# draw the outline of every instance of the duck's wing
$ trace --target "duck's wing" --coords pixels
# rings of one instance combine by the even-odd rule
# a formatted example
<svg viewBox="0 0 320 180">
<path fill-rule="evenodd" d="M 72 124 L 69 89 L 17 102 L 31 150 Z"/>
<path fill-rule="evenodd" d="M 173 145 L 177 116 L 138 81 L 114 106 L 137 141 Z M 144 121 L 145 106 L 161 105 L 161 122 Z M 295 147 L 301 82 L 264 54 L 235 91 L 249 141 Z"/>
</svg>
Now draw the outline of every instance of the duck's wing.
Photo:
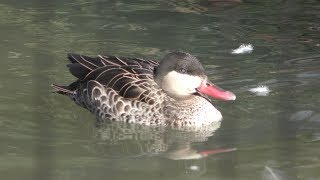
<svg viewBox="0 0 320 180">
<path fill-rule="evenodd" d="M 134 99 L 142 102 L 153 103 L 150 94 L 154 87 L 153 74 L 154 68 L 159 64 L 156 61 L 137 58 L 133 58 L 110 56 L 105 56 L 91 57 L 74 54 L 69 54 L 68 58 L 72 64 L 68 64 L 69 72 L 79 79 L 68 86 L 61 86 L 53 85 L 57 92 L 63 94 L 74 93 L 78 90 L 82 89 L 89 93 L 93 91 L 92 86 L 88 86 L 88 82 L 94 81 L 100 84 L 105 88 L 114 90 L 119 95 L 127 99 Z"/>
<path fill-rule="evenodd" d="M 152 74 L 155 66 L 158 66 L 158 62 L 151 60 L 142 59 L 138 58 L 118 57 L 114 56 L 103 56 L 99 55 L 98 57 L 91 57 L 75 54 L 68 54 L 68 58 L 71 63 L 68 66 L 71 73 L 80 80 L 84 80 L 87 75 L 92 72 L 96 70 L 101 68 L 105 68 L 105 69 L 118 67 L 120 68 L 124 67 L 140 68 L 151 71 Z"/>
</svg>

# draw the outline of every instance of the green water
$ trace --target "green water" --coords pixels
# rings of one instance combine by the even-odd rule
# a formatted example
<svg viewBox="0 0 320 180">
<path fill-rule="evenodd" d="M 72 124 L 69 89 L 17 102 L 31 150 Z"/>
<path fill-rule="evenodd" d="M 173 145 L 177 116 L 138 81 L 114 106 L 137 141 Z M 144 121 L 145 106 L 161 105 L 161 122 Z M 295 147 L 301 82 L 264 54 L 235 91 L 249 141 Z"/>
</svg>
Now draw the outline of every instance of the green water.
<svg viewBox="0 0 320 180">
<path fill-rule="evenodd" d="M 188 1 L 184 0 L 152 1 L 107 0 L 93 1 L 78 0 L 74 1 L 10 1 L 3 0 L 0 4 L 0 141 L 0 179 L 181 179 L 272 179 L 270 169 L 283 179 L 319 179 L 320 158 L 319 154 L 320 142 L 320 93 L 320 3 L 316 0 L 277 0 L 262 2 L 250 1 Z M 205 66 L 211 81 L 224 88 L 232 91 L 238 96 L 235 102 L 215 102 L 225 118 L 218 129 L 209 131 L 203 136 L 190 132 L 178 132 L 161 128 L 139 127 L 113 124 L 102 128 L 94 127 L 95 116 L 75 105 L 66 97 L 51 93 L 50 83 L 67 84 L 74 80 L 66 68 L 66 54 L 70 52 L 90 55 L 103 54 L 158 59 L 171 50 L 184 50 L 197 56 Z M 199 151 L 224 148 L 237 148 L 236 151 L 214 155 L 195 160 L 172 160 L 168 154 L 177 147 L 182 148 L 191 148 Z M 254 47 L 253 53 L 236 55 L 229 53 L 243 43 L 251 43 Z M 260 85 L 267 85 L 271 91 L 268 96 L 257 96 L 247 90 Z M 124 132 L 116 134 L 118 128 Z"/>
</svg>

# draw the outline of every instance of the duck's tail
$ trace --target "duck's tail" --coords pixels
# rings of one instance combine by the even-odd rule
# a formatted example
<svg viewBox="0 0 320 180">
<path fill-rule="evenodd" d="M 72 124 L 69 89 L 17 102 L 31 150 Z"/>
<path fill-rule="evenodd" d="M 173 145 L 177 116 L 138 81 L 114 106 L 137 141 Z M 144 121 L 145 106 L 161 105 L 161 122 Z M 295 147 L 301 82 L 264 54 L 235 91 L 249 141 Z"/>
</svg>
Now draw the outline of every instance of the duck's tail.
<svg viewBox="0 0 320 180">
<path fill-rule="evenodd" d="M 54 92 L 60 94 L 70 96 L 68 95 L 75 94 L 79 86 L 79 82 L 77 81 L 76 81 L 72 83 L 68 86 L 62 86 L 54 84 L 51 85 L 54 90 Z"/>
</svg>

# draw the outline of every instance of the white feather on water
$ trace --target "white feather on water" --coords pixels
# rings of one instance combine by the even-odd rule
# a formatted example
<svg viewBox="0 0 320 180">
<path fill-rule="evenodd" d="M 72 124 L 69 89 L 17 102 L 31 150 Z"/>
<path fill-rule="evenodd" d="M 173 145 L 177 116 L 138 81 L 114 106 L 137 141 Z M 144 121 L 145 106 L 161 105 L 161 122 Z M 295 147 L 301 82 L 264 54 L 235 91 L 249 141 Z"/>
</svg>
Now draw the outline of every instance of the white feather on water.
<svg viewBox="0 0 320 180">
<path fill-rule="evenodd" d="M 251 53 L 253 51 L 254 47 L 252 44 L 241 44 L 238 48 L 231 51 L 231 54 L 240 54 Z"/>
<path fill-rule="evenodd" d="M 249 91 L 257 95 L 258 96 L 266 96 L 272 91 L 267 87 L 269 86 L 261 85 L 260 86 L 253 88 L 249 89 L 248 91 Z"/>
<path fill-rule="evenodd" d="M 200 167 L 195 165 L 193 165 L 189 167 L 190 170 L 195 171 L 199 171 L 200 169 Z"/>
</svg>

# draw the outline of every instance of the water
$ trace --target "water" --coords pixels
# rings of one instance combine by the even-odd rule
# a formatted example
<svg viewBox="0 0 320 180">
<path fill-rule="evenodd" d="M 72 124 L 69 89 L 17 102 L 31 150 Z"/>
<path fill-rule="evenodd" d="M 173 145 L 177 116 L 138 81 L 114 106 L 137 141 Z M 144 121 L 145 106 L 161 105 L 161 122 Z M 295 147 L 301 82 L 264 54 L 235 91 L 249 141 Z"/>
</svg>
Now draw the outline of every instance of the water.
<svg viewBox="0 0 320 180">
<path fill-rule="evenodd" d="M 320 78 L 320 3 L 316 0 L 276 0 L 263 2 L 247 1 L 146 1 L 57 1 L 46 2 L 29 0 L 21 2 L 15 1 L 1 1 L 0 6 L 0 35 L 1 39 L 0 84 L 0 175 L 1 179 L 160 179 L 277 179 L 318 179 L 320 162 L 319 156 L 320 140 L 319 82 Z M 88 55 L 109 54 L 157 59 L 169 51 L 177 49 L 187 51 L 197 56 L 203 62 L 211 80 L 221 86 L 236 93 L 238 99 L 234 102 L 215 102 L 225 118 L 221 124 L 199 133 L 118 124 L 96 127 L 94 123 L 95 116 L 76 106 L 67 98 L 51 93 L 50 83 L 68 83 L 75 79 L 68 73 L 66 66 L 66 53 L 71 52 L 80 53 Z M 183 152 L 191 156 L 197 151 L 221 149 L 238 148 L 235 151 L 211 155 L 201 159 L 183 160 L 186 156 L 179 157 L 174 153 Z M 253 53 L 236 55 L 230 52 L 243 44 L 251 43 L 254 47 Z M 267 96 L 259 96 L 247 91 L 260 85 L 267 86 L 271 91 Z"/>
</svg>

